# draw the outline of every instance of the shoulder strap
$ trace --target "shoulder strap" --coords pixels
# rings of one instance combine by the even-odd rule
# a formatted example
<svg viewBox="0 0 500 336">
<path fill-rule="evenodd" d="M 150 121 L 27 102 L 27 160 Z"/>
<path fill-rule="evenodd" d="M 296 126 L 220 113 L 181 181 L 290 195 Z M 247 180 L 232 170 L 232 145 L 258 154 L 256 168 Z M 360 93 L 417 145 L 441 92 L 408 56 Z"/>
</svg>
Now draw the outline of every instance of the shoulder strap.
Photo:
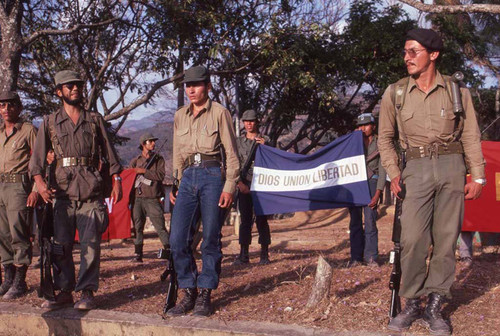
<svg viewBox="0 0 500 336">
<path fill-rule="evenodd" d="M 404 143 L 409 147 L 408 141 L 406 135 L 404 131 L 404 127 L 401 118 L 401 111 L 403 107 L 408 86 L 410 77 L 408 76 L 391 85 L 391 97 L 393 104 L 395 107 L 395 114 L 397 127 L 399 128 L 399 133 Z"/>
<path fill-rule="evenodd" d="M 464 126 L 464 116 L 461 112 L 455 120 L 455 126 L 454 131 L 452 135 L 452 142 L 458 141 L 459 138 L 462 133 Z M 454 104 L 452 90 L 451 76 L 443 75 L 445 86 L 446 91 L 451 102 Z M 461 90 L 457 90 L 460 94 L 459 98 L 460 100 L 462 99 L 461 94 Z"/>
<path fill-rule="evenodd" d="M 98 117 L 96 113 L 94 112 L 90 112 L 91 120 L 92 120 L 90 124 L 92 133 L 93 140 L 92 141 L 92 145 L 91 152 L 93 157 L 101 153 L 96 153 L 96 145 L 95 141 L 98 136 L 97 128 L 98 122 Z M 100 150 L 102 149 L 100 146 Z"/>
<path fill-rule="evenodd" d="M 64 154 L 62 148 L 60 144 L 55 125 L 55 117 L 56 113 L 51 113 L 48 117 L 48 129 L 50 134 L 50 138 L 56 157 L 64 157 Z"/>
</svg>

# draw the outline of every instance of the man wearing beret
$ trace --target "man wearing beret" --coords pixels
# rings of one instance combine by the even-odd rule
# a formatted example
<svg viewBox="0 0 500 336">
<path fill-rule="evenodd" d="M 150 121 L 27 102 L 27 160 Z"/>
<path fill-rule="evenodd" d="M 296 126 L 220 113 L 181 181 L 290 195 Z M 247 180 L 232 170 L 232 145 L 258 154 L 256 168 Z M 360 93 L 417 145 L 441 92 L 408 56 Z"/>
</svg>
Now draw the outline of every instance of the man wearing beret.
<svg viewBox="0 0 500 336">
<path fill-rule="evenodd" d="M 237 187 L 239 191 L 238 198 L 238 205 L 241 216 L 241 223 L 239 229 L 240 254 L 233 264 L 249 264 L 249 248 L 252 238 L 252 230 L 254 214 L 253 203 L 250 192 L 250 187 L 253 174 L 253 158 L 251 158 L 252 162 L 247 174 L 243 180 L 239 179 Z M 248 110 L 243 113 L 242 119 L 246 132 L 237 139 L 237 145 L 240 162 L 242 169 L 250 154 L 252 146 L 255 140 L 259 144 L 264 144 L 270 141 L 268 137 L 259 134 L 257 114 L 254 110 Z M 260 260 L 258 264 L 263 265 L 270 263 L 268 249 L 271 242 L 270 231 L 267 216 L 256 216 L 255 219 L 259 235 L 259 243 L 261 246 Z"/>
<path fill-rule="evenodd" d="M 165 176 L 165 160 L 161 155 L 153 153 L 156 143 L 157 138 L 150 133 L 145 133 L 140 138 L 140 144 L 141 154 L 130 162 L 130 168 L 134 169 L 137 174 L 136 183 L 139 181 L 139 185 L 135 188 L 133 200 L 132 215 L 136 236 L 134 243 L 135 247 L 135 254 L 132 261 L 140 264 L 143 260 L 143 234 L 146 217 L 149 217 L 163 245 L 164 249 L 169 249 L 169 236 L 166 230 L 163 209 L 160 202 L 160 198 L 164 196 L 162 182 Z M 145 168 L 150 158 L 154 155 L 153 161 L 149 168 Z M 140 176 L 144 177 L 139 180 Z"/>
<path fill-rule="evenodd" d="M 190 104 L 180 108 L 176 113 L 174 119 L 173 160 L 173 173 L 181 180 L 177 194 L 170 193 L 170 200 L 175 206 L 172 213 L 170 243 L 179 286 L 184 294 L 183 299 L 173 308 L 168 311 L 167 315 L 183 315 L 192 310 L 194 315 L 207 316 L 211 314 L 211 291 L 218 287 L 222 261 L 221 240 L 221 230 L 225 213 L 232 203 L 239 172 L 239 165 L 234 128 L 229 111 L 221 105 L 211 100 L 208 95 L 211 88 L 209 71 L 203 66 L 195 66 L 186 70 L 183 82 Z M 200 215 L 203 224 L 202 263 L 202 271 L 198 273 L 191 246 L 196 225 Z M 225 170 L 224 167 L 223 156 L 225 156 Z"/>
<path fill-rule="evenodd" d="M 30 171 L 35 180 L 40 194 L 45 202 L 53 202 L 54 220 L 54 243 L 61 246 L 63 251 L 62 255 L 53 255 L 53 267 L 59 271 L 54 272 L 54 285 L 59 291 L 55 301 L 45 301 L 41 307 L 54 308 L 73 303 L 72 291 L 82 292 L 81 297 L 74 305 L 74 309 L 87 310 L 95 308 L 94 292 L 98 290 L 100 262 L 100 249 L 101 237 L 108 225 L 108 212 L 104 199 L 104 190 L 105 180 L 108 176 L 102 175 L 99 169 L 104 161 L 109 165 L 109 173 L 113 178 L 113 184 L 110 196 L 115 204 L 122 196 L 121 180 L 119 174 L 122 169 L 118 157 L 107 133 L 104 120 L 100 114 L 83 109 L 83 90 L 84 82 L 78 73 L 70 70 L 64 70 L 55 74 L 56 95 L 63 101 L 59 110 L 44 118 L 37 135 L 34 152 L 30 162 Z M 54 185 L 47 186 L 43 176 L 47 154 L 52 148 L 55 155 L 55 172 Z M 76 229 L 78 230 L 80 246 L 80 267 L 78 277 L 75 280 L 75 268 L 72 253 Z"/>
<path fill-rule="evenodd" d="M 463 112 L 455 114 L 449 92 L 451 85 L 449 77 L 441 75 L 435 68 L 444 44 L 439 36 L 434 30 L 418 28 L 408 32 L 403 52 L 407 70 L 410 76 L 389 87 L 383 95 L 380 112 L 379 148 L 384 166 L 391 180 L 391 191 L 400 197 L 400 180 L 407 191 L 402 206 L 401 259 L 402 279 L 400 295 L 406 298 L 406 305 L 400 314 L 390 321 L 388 328 L 397 331 L 405 330 L 421 316 L 433 334 L 451 334 L 451 328 L 441 315 L 441 307 L 445 298 L 450 296 L 450 288 L 454 280 L 456 242 L 463 222 L 464 199 L 478 199 L 485 182 L 484 162 L 480 142 L 480 134 L 470 92 L 464 87 L 460 88 Z M 399 138 L 399 144 L 406 157 L 406 168 L 400 172 L 394 138 Z M 466 167 L 464 160 L 472 177 L 471 182 L 465 184 Z M 425 309 L 422 314 L 421 296 L 428 296 Z M 431 244 L 433 250 L 427 267 L 426 261 Z"/>
<path fill-rule="evenodd" d="M 38 196 L 28 176 L 28 165 L 35 142 L 36 134 L 36 128 L 30 123 L 23 120 L 20 116 L 23 106 L 17 93 L 12 91 L 0 92 L 0 113 L 4 122 L 0 125 L 0 176 L 0 257 L 4 270 L 4 280 L 0 288 L 0 294 L 5 299 L 14 299 L 23 295 L 27 292 L 26 273 L 32 257 L 32 248 L 30 240 L 30 213 L 37 202 Z"/>
<path fill-rule="evenodd" d="M 355 266 L 364 260 L 369 267 L 378 267 L 378 230 L 376 225 L 377 215 L 377 206 L 386 181 L 386 173 L 381 163 L 377 142 L 375 119 L 371 113 L 363 113 L 357 117 L 357 129 L 363 132 L 363 138 L 365 153 L 367 174 L 371 198 L 371 202 L 366 207 L 349 207 L 350 223 L 349 227 L 350 235 L 350 241 L 351 259 L 348 266 Z M 363 227 L 363 213 L 364 215 L 364 230 Z"/>
</svg>

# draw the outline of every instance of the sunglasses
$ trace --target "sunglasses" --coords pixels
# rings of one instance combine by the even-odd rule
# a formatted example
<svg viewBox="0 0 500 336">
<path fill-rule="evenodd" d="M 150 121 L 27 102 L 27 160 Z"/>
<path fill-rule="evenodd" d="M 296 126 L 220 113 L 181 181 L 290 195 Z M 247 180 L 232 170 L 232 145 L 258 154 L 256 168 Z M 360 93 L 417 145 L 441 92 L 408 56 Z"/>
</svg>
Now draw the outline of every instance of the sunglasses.
<svg viewBox="0 0 500 336">
<path fill-rule="evenodd" d="M 69 90 L 74 90 L 72 89 L 76 86 L 79 89 L 83 88 L 83 83 L 66 83 L 62 85 L 64 87 L 68 89 Z"/>
<path fill-rule="evenodd" d="M 408 56 L 412 58 L 416 57 L 419 53 L 427 49 L 423 48 L 425 49 L 415 49 L 411 48 L 413 49 L 403 49 L 401 53 L 402 53 L 402 57 L 405 57 L 406 54 L 408 54 Z"/>
<path fill-rule="evenodd" d="M 5 109 L 3 108 L 16 107 L 20 105 L 16 102 L 9 101 L 7 102 L 0 102 L 0 108 Z"/>
</svg>

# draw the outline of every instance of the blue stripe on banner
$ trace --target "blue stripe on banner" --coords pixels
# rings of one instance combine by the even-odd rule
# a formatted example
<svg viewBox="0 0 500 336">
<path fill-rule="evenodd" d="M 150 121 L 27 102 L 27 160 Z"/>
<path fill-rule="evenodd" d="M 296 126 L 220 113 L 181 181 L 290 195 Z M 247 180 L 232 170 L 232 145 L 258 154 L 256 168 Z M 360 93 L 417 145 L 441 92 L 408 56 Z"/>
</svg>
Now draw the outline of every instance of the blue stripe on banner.
<svg viewBox="0 0 500 336">
<path fill-rule="evenodd" d="M 256 215 L 263 215 L 354 206 L 365 206 L 371 201 L 367 179 L 366 169 L 363 145 L 362 132 L 356 131 L 350 134 L 340 137 L 333 142 L 312 154 L 306 155 L 285 152 L 268 146 L 259 146 L 256 155 L 251 188 L 255 211 Z"/>
</svg>

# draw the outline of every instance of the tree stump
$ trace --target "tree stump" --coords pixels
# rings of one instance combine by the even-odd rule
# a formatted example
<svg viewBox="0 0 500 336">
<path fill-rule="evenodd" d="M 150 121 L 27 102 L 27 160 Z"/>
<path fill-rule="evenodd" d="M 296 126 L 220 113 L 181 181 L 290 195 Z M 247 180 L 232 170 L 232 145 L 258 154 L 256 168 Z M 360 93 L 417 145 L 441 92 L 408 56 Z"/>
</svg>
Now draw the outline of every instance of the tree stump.
<svg viewBox="0 0 500 336">
<path fill-rule="evenodd" d="M 307 303 L 306 307 L 311 308 L 316 306 L 324 299 L 329 297 L 330 290 L 333 272 L 333 270 L 329 263 L 321 256 L 319 256 L 315 279 L 311 294 Z"/>
</svg>

